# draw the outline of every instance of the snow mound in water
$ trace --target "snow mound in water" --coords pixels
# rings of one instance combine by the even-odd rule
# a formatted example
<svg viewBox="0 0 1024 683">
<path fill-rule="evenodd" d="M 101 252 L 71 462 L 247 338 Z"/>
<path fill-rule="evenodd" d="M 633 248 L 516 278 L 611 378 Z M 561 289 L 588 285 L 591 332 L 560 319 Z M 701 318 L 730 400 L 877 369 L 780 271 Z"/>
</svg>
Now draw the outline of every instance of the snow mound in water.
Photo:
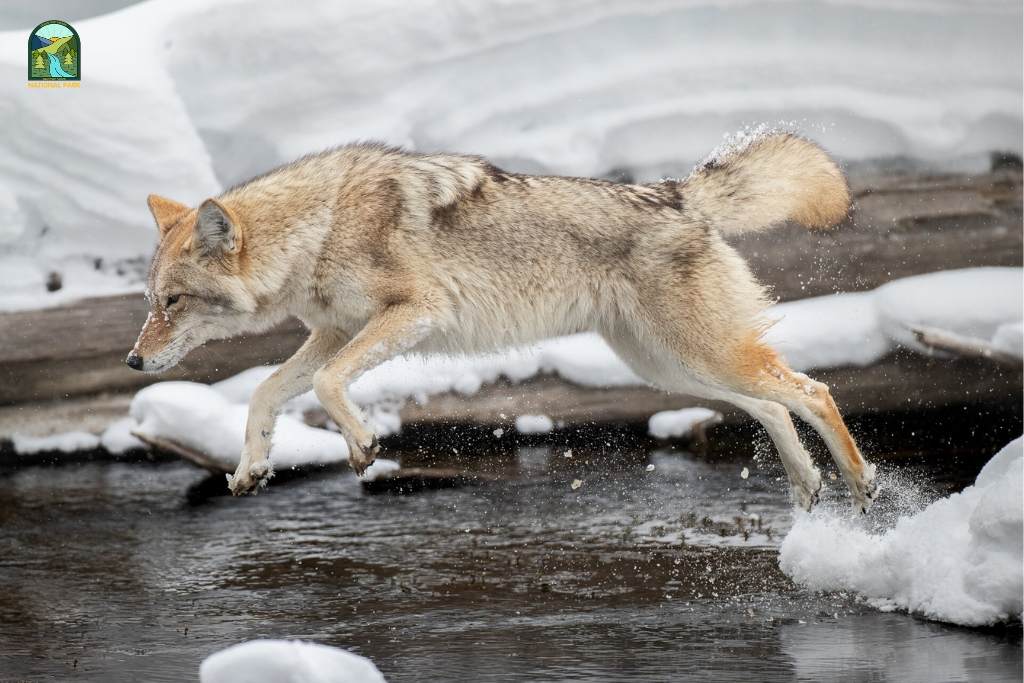
<svg viewBox="0 0 1024 683">
<path fill-rule="evenodd" d="M 292 683 L 384 683 L 385 678 L 369 659 L 338 648 L 302 641 L 260 639 L 239 644 L 217 652 L 205 659 L 200 666 L 200 683 L 276 683 L 283 680 Z"/>
<path fill-rule="evenodd" d="M 131 403 L 130 414 L 137 425 L 135 431 L 146 436 L 167 439 L 210 456 L 227 469 L 233 469 L 237 464 L 243 445 L 248 408 L 244 405 L 231 403 L 207 385 L 189 382 L 172 381 L 155 384 L 138 392 Z M 343 462 L 348 458 L 347 446 L 340 434 L 310 427 L 291 416 L 283 415 L 277 421 L 270 458 L 276 467 L 292 467 L 305 464 Z"/>
<path fill-rule="evenodd" d="M 248 409 L 246 405 L 232 402 L 208 385 L 181 381 L 157 383 L 138 392 L 132 402 L 130 412 L 135 432 L 153 438 L 167 439 L 207 455 L 226 470 L 232 470 L 237 466 L 243 446 Z M 277 469 L 345 462 L 348 458 L 348 448 L 343 437 L 338 433 L 308 426 L 295 417 L 285 414 L 278 418 L 273 438 L 270 460 Z M 395 462 L 378 458 L 367 472 L 368 479 L 397 467 Z"/>
<path fill-rule="evenodd" d="M 891 530 L 873 534 L 862 521 L 834 517 L 827 510 L 799 516 L 780 548 L 780 568 L 795 581 L 814 590 L 847 590 L 859 593 L 880 609 L 903 609 L 931 619 L 972 626 L 988 625 L 1021 618 L 1024 583 L 1024 522 L 1022 518 L 1022 439 L 1016 439 L 994 456 L 977 477 L 975 484 L 962 492 L 936 501 L 916 514 L 900 518 Z"/>
<path fill-rule="evenodd" d="M 690 435 L 699 425 L 710 426 L 721 422 L 723 416 L 715 410 L 699 407 L 657 412 L 648 419 L 648 433 L 655 438 L 664 439 L 677 438 Z"/>
<path fill-rule="evenodd" d="M 517 431 L 522 434 L 545 434 L 551 432 L 555 426 L 553 421 L 550 417 L 540 414 L 536 415 L 529 414 L 518 416 L 515 421 L 515 426 Z"/>
</svg>

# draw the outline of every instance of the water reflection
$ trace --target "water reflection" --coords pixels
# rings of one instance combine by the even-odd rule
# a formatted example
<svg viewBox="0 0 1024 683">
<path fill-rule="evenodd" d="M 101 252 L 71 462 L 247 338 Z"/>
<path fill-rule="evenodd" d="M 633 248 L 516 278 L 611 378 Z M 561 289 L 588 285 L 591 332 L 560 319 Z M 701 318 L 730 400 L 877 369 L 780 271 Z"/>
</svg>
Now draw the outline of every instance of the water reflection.
<svg viewBox="0 0 1024 683">
<path fill-rule="evenodd" d="M 779 628 L 779 637 L 783 651 L 791 657 L 797 678 L 808 680 L 852 681 L 875 680 L 932 682 L 937 681 L 1020 681 L 1022 664 L 1019 636 L 1009 632 L 984 632 L 949 627 L 896 614 L 867 613 L 848 617 L 838 621 L 807 624 L 787 624 Z M 1018 647 L 1010 645 L 1016 640 Z"/>
</svg>

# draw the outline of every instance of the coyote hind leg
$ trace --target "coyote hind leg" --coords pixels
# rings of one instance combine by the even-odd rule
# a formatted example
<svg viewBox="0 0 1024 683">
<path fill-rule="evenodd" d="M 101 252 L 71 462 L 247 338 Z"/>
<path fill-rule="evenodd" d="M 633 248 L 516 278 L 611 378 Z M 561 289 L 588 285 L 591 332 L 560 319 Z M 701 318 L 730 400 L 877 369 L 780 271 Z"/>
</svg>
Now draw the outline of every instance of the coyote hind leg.
<svg viewBox="0 0 1024 683">
<path fill-rule="evenodd" d="M 853 497 L 854 510 L 862 513 L 867 511 L 876 496 L 875 467 L 865 462 L 852 436 L 849 432 L 827 386 L 789 368 L 774 350 L 755 338 L 739 347 L 733 376 L 729 378 L 735 389 L 744 394 L 765 400 L 781 403 L 814 428 L 823 438 Z"/>
<path fill-rule="evenodd" d="M 794 504 L 804 510 L 809 511 L 818 502 L 822 483 L 821 476 L 799 438 L 787 408 L 776 402 L 758 399 L 727 391 L 710 389 L 704 393 L 707 398 L 718 399 L 728 402 L 746 412 L 755 419 L 765 428 L 778 452 L 790 484 L 791 498 Z"/>
<path fill-rule="evenodd" d="M 817 502 L 821 486 L 820 474 L 801 442 L 786 407 L 776 402 L 756 398 L 728 389 L 724 385 L 712 386 L 698 380 L 687 370 L 683 356 L 667 350 L 651 339 L 645 344 L 633 333 L 620 328 L 602 333 L 614 350 L 638 375 L 654 385 L 666 390 L 708 399 L 725 401 L 748 413 L 766 429 L 779 455 L 789 479 L 792 503 L 807 511 Z"/>
</svg>

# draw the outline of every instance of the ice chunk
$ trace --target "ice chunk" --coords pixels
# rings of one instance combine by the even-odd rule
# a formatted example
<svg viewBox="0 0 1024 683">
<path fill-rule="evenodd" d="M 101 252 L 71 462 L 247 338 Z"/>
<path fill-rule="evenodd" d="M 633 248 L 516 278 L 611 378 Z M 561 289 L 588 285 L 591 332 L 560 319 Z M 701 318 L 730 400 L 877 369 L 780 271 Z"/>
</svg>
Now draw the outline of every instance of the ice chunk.
<svg viewBox="0 0 1024 683">
<path fill-rule="evenodd" d="M 304 641 L 260 639 L 238 644 L 212 654 L 201 663 L 199 675 L 201 683 L 278 683 L 284 681 L 291 683 L 385 683 L 384 677 L 370 660 L 342 649 Z"/>
<path fill-rule="evenodd" d="M 690 435 L 694 427 L 702 423 L 707 425 L 716 424 L 722 420 L 722 414 L 706 408 L 694 407 L 677 410 L 658 412 L 650 417 L 648 423 L 648 431 L 651 436 L 662 439 L 677 438 Z"/>
<path fill-rule="evenodd" d="M 517 431 L 523 434 L 539 434 L 552 432 L 554 424 L 551 418 L 545 415 L 521 415 L 516 418 L 515 423 Z"/>
</svg>

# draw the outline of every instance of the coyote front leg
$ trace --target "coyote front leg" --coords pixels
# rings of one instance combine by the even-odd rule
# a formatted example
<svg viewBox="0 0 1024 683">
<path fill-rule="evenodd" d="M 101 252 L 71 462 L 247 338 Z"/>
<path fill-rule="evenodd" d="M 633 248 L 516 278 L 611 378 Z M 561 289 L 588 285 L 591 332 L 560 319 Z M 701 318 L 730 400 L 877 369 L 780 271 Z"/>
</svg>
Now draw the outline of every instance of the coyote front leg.
<svg viewBox="0 0 1024 683">
<path fill-rule="evenodd" d="M 316 395 L 345 438 L 349 448 L 351 466 L 360 476 L 372 462 L 379 448 L 376 437 L 363 421 L 360 410 L 349 400 L 347 386 L 365 371 L 394 356 L 409 350 L 425 337 L 432 328 L 435 319 L 428 306 L 411 303 L 390 305 L 370 319 L 361 331 L 328 363 L 315 373 L 313 384 Z"/>
<path fill-rule="evenodd" d="M 348 339 L 348 335 L 336 330 L 314 329 L 300 349 L 257 387 L 250 401 L 243 451 L 234 476 L 229 478 L 229 487 L 233 494 L 240 495 L 247 493 L 266 483 L 273 473 L 269 458 L 273 433 L 277 415 L 284 403 L 294 397 L 311 389 L 315 372 L 329 360 Z"/>
</svg>

